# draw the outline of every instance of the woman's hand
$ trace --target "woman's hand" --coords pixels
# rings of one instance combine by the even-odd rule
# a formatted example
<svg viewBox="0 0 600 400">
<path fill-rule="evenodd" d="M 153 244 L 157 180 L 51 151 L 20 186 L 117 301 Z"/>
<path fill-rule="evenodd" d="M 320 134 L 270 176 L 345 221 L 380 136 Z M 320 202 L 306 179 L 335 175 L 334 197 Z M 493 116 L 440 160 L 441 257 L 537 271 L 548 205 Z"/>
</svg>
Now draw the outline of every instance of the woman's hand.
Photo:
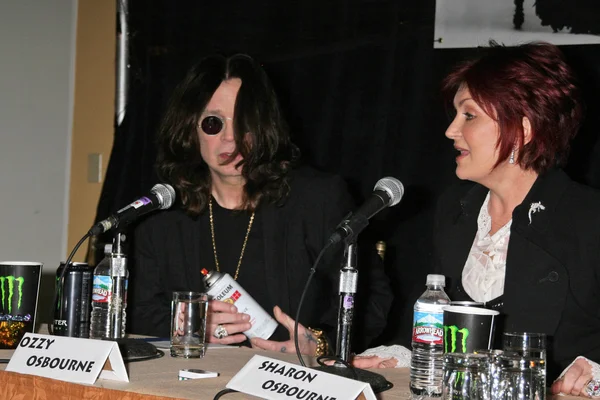
<svg viewBox="0 0 600 400">
<path fill-rule="evenodd" d="M 392 357 L 388 358 L 384 358 L 374 355 L 369 356 L 356 356 L 352 359 L 351 364 L 356 368 L 362 369 L 377 368 L 395 368 L 398 363 L 398 359 Z"/>
<path fill-rule="evenodd" d="M 361 369 L 380 368 L 395 368 L 398 363 L 398 359 L 393 357 L 385 358 L 379 356 L 373 355 L 366 356 L 355 356 L 351 359 L 350 363 L 353 367 Z M 324 363 L 331 366 L 335 364 L 335 360 L 328 360 Z"/>
<path fill-rule="evenodd" d="M 250 317 L 248 314 L 238 313 L 237 308 L 233 305 L 221 301 L 211 300 L 208 306 L 208 312 L 206 336 L 206 341 L 210 343 L 229 344 L 234 344 L 244 342 L 247 338 L 242 332 L 251 328 Z M 214 336 L 216 330 L 220 324 L 225 330 L 228 335 L 220 339 Z"/>
<path fill-rule="evenodd" d="M 287 341 L 274 341 L 257 338 L 251 339 L 252 347 L 259 348 L 265 350 L 276 351 L 284 353 L 295 353 L 296 349 L 294 341 L 294 327 L 295 321 L 281 310 L 278 306 L 274 306 L 274 313 L 276 320 L 288 330 L 291 339 Z M 298 325 L 298 343 L 302 354 L 314 356 L 317 348 L 317 340 L 313 333 L 301 324 Z"/>
<path fill-rule="evenodd" d="M 563 393 L 563 394 L 586 397 L 590 396 L 584 391 L 586 385 L 592 377 L 592 367 L 585 358 L 579 358 L 574 362 L 561 378 L 557 379 L 551 386 L 551 390 L 553 394 Z"/>
</svg>

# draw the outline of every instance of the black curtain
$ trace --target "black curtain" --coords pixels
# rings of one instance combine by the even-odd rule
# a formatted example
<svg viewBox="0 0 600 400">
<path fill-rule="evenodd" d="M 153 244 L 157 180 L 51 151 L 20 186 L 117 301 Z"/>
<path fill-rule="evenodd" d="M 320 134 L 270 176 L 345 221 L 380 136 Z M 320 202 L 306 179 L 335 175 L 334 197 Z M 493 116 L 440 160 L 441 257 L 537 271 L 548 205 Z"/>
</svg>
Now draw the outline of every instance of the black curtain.
<svg viewBox="0 0 600 400">
<path fill-rule="evenodd" d="M 248 53 L 261 62 L 273 80 L 305 162 L 317 168 L 339 174 L 347 180 L 358 204 L 366 198 L 379 178 L 393 175 L 404 183 L 406 191 L 401 204 L 380 213 L 361 236 L 368 242 L 387 241 L 386 265 L 396 296 L 388 329 L 380 339 L 382 343 L 393 341 L 406 345 L 410 343 L 412 304 L 407 298 L 415 287 L 424 289 L 425 276 L 431 267 L 433 210 L 437 196 L 456 180 L 454 173 L 454 150 L 443 134 L 449 121 L 439 95 L 439 86 L 443 77 L 455 63 L 474 54 L 478 49 L 433 50 L 435 0 L 406 1 L 370 0 L 291 1 L 271 0 L 204 2 L 195 0 L 129 0 L 131 40 L 131 83 L 125 121 L 116 129 L 114 145 L 97 213 L 97 220 L 104 218 L 149 189 L 157 180 L 153 167 L 155 155 L 154 138 L 168 95 L 189 66 L 203 56 L 214 53 L 231 54 L 239 52 Z M 588 118 L 574 145 L 567 171 L 576 179 L 600 188 L 599 145 L 596 132 L 600 122 L 600 104 L 595 96 L 600 89 L 600 45 L 562 47 L 581 77 L 588 104 Z"/>
</svg>

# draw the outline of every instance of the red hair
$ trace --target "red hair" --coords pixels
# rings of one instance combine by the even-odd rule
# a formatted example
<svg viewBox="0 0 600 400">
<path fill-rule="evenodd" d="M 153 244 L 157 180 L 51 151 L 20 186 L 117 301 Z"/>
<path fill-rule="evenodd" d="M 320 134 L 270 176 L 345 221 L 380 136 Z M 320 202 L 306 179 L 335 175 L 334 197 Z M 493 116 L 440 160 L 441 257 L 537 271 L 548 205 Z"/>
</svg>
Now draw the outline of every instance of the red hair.
<svg viewBox="0 0 600 400">
<path fill-rule="evenodd" d="M 474 101 L 493 119 L 499 124 L 500 136 L 498 141 L 499 157 L 495 167 L 507 159 L 515 147 L 518 149 L 516 162 L 523 168 L 542 173 L 555 165 L 562 165 L 567 159 L 571 141 L 578 132 L 583 115 L 583 109 L 574 73 L 567 64 L 561 51 L 550 43 L 535 42 L 513 47 L 501 46 L 492 41 L 479 58 L 462 63 L 443 81 L 442 93 L 451 102 L 456 92 L 463 87 L 467 87 Z M 523 117 L 527 117 L 531 124 L 531 140 L 524 145 Z"/>
</svg>

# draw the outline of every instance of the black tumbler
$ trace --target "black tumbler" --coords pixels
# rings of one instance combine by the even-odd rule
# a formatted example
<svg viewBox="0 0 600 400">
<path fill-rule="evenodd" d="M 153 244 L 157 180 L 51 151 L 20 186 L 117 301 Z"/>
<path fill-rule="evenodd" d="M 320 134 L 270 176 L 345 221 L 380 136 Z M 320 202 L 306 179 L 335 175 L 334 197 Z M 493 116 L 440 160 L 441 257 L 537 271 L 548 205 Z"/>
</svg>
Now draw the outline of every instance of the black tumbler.
<svg viewBox="0 0 600 400">
<path fill-rule="evenodd" d="M 493 348 L 494 332 L 499 311 L 476 307 L 456 306 L 451 305 L 444 308 L 444 352 L 449 353 L 472 353 L 476 350 L 485 349 L 489 349 Z"/>
</svg>

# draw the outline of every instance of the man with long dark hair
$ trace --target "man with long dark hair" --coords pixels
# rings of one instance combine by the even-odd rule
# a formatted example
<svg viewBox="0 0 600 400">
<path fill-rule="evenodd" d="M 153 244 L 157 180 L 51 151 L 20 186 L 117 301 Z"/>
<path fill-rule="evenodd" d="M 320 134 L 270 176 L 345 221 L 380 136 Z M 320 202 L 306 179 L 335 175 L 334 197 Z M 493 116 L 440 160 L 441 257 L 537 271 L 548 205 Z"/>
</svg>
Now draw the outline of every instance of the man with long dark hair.
<svg viewBox="0 0 600 400">
<path fill-rule="evenodd" d="M 229 273 L 268 312 L 272 310 L 280 325 L 269 340 L 252 339 L 253 346 L 287 352 L 295 351 L 292 335 L 293 320 L 286 314 L 295 315 L 304 284 L 317 255 L 324 246 L 329 235 L 353 206 L 343 180 L 305 167 L 297 167 L 299 151 L 292 142 L 272 85 L 262 68 L 248 56 L 238 55 L 228 58 L 216 56 L 206 58 L 192 68 L 176 89 L 166 112 L 159 135 L 157 167 L 159 176 L 176 188 L 181 203 L 175 209 L 154 215 L 142 224 L 136 234 L 134 296 L 130 319 L 133 332 L 163 336 L 169 331 L 169 309 L 172 292 L 178 290 L 202 291 L 201 272 L 203 268 Z M 322 259 L 301 312 L 299 335 L 301 352 L 312 355 L 323 351 L 321 332 L 332 333 L 336 319 L 337 277 L 341 259 L 340 251 Z M 369 287 L 359 295 L 368 307 L 357 347 L 364 347 L 383 330 L 392 298 L 388 282 L 381 266 L 369 265 L 365 270 Z M 211 342 L 230 344 L 243 342 L 247 339 L 242 333 L 250 328 L 249 316 L 238 312 L 235 306 L 219 301 L 210 301 L 206 338 Z"/>
</svg>

